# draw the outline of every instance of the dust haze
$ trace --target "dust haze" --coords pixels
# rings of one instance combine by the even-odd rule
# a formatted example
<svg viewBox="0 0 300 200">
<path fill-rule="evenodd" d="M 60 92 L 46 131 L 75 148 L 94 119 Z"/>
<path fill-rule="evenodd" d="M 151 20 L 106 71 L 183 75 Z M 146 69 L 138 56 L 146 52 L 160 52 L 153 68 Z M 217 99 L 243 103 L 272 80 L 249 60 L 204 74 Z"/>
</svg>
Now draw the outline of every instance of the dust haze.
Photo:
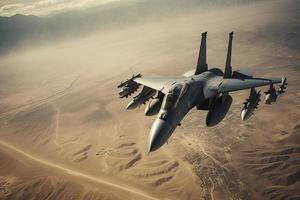
<svg viewBox="0 0 300 200">
<path fill-rule="evenodd" d="M 46 17 L 26 16 L 0 17 L 0 84 L 0 200 L 17 199 L 82 199 L 86 200 L 107 199 L 185 199 L 189 200 L 200 199 L 299 199 L 300 174 L 299 170 L 300 156 L 300 75 L 299 0 L 279 1 L 215 1 L 209 2 L 189 0 L 185 5 L 179 1 L 136 1 L 114 2 L 101 7 L 90 8 L 86 10 L 68 12 Z M 256 75 L 269 77 L 286 76 L 289 82 L 287 93 L 273 106 L 261 104 L 249 121 L 241 121 L 240 116 L 243 101 L 249 96 L 247 91 L 233 93 L 234 102 L 224 121 L 212 129 L 205 126 L 206 111 L 191 110 L 164 147 L 148 156 L 147 149 L 147 138 L 154 117 L 144 117 L 144 106 L 132 111 L 126 111 L 127 102 L 118 98 L 116 85 L 134 73 L 165 75 L 180 75 L 196 66 L 201 33 L 206 31 L 208 35 L 207 55 L 209 67 L 224 67 L 229 32 L 235 31 L 232 65 L 234 69 L 251 69 Z"/>
</svg>

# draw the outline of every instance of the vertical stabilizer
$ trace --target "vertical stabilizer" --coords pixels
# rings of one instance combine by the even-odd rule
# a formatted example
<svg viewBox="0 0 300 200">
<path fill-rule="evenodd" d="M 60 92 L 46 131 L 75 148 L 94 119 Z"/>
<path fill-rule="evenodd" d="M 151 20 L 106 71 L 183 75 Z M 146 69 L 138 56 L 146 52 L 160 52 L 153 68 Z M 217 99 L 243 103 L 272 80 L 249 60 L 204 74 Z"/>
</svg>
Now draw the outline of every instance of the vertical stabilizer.
<svg viewBox="0 0 300 200">
<path fill-rule="evenodd" d="M 231 78 L 232 76 L 231 58 L 232 50 L 232 46 L 233 32 L 232 32 L 230 33 L 229 34 L 229 40 L 227 54 L 226 63 L 225 65 L 224 78 Z"/>
<path fill-rule="evenodd" d="M 198 59 L 197 66 L 195 73 L 195 74 L 199 74 L 205 71 L 207 71 L 208 67 L 207 68 L 206 57 L 206 42 L 207 32 L 203 32 L 205 33 L 202 33 L 202 37 L 201 42 L 199 53 Z"/>
</svg>

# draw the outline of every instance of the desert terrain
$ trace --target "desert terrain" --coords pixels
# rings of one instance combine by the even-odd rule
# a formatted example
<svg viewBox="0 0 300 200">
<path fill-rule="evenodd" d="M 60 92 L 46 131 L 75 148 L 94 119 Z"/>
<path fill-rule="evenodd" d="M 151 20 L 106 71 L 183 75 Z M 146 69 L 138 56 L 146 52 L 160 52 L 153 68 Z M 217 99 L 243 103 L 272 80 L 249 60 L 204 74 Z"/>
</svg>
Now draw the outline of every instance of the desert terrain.
<svg viewBox="0 0 300 200">
<path fill-rule="evenodd" d="M 0 56 L 0 200 L 75 199 L 89 200 L 148 199 L 176 200 L 273 199 L 300 200 L 300 50 L 299 1 L 291 0 L 284 1 L 275 0 L 251 3 L 215 9 L 194 11 L 187 14 L 139 23 L 127 28 L 96 32 L 92 34 L 54 43 L 50 42 L 32 47 L 22 48 Z M 260 104 L 259 108 L 249 120 L 243 122 L 240 117 L 241 108 L 250 91 L 232 92 L 234 100 L 229 112 L 224 120 L 212 129 L 205 126 L 206 112 L 194 109 L 185 117 L 168 142 L 160 150 L 147 154 L 147 140 L 151 125 L 155 117 L 144 117 L 144 106 L 132 111 L 125 110 L 129 99 L 123 100 L 118 97 L 117 83 L 137 73 L 148 75 L 179 75 L 191 69 L 196 65 L 201 32 L 208 31 L 207 59 L 209 67 L 224 67 L 227 47 L 228 32 L 234 31 L 232 69 L 250 69 L 255 72 L 255 76 L 270 77 L 287 76 L 289 85 L 286 94 L 280 97 L 278 101 L 272 105 Z M 268 88 L 261 88 L 263 93 Z"/>
</svg>

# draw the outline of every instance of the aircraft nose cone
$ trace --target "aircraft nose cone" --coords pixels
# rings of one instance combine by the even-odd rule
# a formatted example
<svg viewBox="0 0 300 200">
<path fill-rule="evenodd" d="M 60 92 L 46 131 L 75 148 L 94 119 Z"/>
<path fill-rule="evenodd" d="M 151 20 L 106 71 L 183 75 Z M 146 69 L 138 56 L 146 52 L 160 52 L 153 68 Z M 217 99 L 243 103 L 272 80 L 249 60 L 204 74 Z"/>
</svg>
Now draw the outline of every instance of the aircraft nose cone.
<svg viewBox="0 0 300 200">
<path fill-rule="evenodd" d="M 153 124 L 149 135 L 148 142 L 148 152 L 151 152 L 156 150 L 162 146 L 167 140 L 170 136 L 172 132 L 171 131 L 171 125 L 167 122 L 163 120 L 159 119 L 157 119 Z"/>
</svg>

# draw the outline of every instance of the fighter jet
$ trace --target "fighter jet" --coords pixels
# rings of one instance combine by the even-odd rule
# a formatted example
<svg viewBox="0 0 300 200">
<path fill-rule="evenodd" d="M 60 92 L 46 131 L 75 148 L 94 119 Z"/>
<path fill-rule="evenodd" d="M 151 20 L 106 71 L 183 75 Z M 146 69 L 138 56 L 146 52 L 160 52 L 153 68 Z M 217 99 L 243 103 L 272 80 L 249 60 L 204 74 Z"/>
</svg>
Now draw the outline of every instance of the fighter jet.
<svg viewBox="0 0 300 200">
<path fill-rule="evenodd" d="M 209 127 L 215 126 L 224 119 L 232 103 L 232 98 L 229 92 L 250 89 L 249 97 L 244 104 L 241 114 L 242 121 L 248 119 L 257 107 L 260 100 L 261 94 L 255 88 L 263 86 L 269 86 L 269 90 L 266 92 L 266 98 L 265 103 L 270 104 L 277 100 L 277 96 L 283 94 L 286 88 L 287 80 L 285 77 L 279 78 L 254 78 L 252 73 L 241 71 L 243 70 L 232 71 L 231 60 L 233 32 L 229 33 L 229 39 L 227 55 L 224 72 L 218 68 L 208 68 L 206 57 L 206 44 L 207 32 L 203 32 L 202 35 L 197 65 L 195 70 L 192 70 L 180 76 L 161 76 L 147 77 L 140 74 L 134 75 L 129 79 L 123 82 L 118 85 L 120 98 L 128 97 L 134 93 L 141 85 L 143 87 L 140 93 L 128 104 L 127 109 L 133 109 L 149 101 L 144 112 L 146 116 L 158 115 L 157 116 L 151 128 L 148 140 L 148 152 L 154 151 L 160 148 L 169 138 L 177 127 L 181 125 L 181 121 L 190 110 L 194 108 L 207 111 L 206 124 Z M 274 88 L 274 84 L 279 84 L 279 91 Z"/>
</svg>

